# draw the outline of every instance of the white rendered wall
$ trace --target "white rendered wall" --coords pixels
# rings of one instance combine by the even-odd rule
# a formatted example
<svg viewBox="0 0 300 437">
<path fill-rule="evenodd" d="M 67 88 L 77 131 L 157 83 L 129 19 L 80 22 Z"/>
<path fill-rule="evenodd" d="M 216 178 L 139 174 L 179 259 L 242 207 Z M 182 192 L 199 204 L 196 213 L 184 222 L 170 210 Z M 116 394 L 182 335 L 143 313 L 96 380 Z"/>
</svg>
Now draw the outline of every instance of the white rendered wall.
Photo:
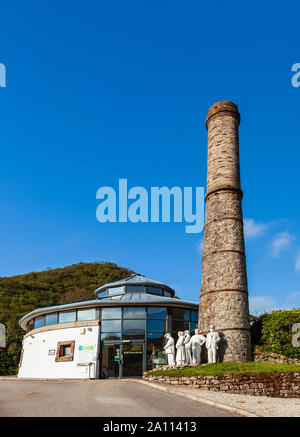
<svg viewBox="0 0 300 437">
<path fill-rule="evenodd" d="M 96 370 L 98 363 L 96 358 L 99 353 L 98 347 L 99 341 L 99 326 L 89 326 L 85 327 L 77 327 L 52 330 L 30 334 L 24 339 L 23 348 L 23 356 L 21 366 L 20 365 L 18 376 L 22 378 L 92 378 L 96 376 Z M 55 359 L 58 342 L 75 340 L 74 354 L 73 361 L 60 362 L 56 362 Z M 78 360 L 80 356 L 79 350 L 79 346 L 94 346 L 93 363 L 90 367 L 86 366 L 78 366 Z M 55 350 L 55 355 L 48 355 L 49 350 Z M 81 334 L 83 331 L 86 333 Z"/>
</svg>

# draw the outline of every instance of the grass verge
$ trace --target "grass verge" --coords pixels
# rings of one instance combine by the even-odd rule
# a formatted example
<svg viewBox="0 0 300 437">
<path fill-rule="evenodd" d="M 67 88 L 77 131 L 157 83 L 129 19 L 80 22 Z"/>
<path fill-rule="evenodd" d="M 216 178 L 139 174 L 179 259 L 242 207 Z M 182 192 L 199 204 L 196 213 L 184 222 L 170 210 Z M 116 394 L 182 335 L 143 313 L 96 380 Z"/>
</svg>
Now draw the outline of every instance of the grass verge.
<svg viewBox="0 0 300 437">
<path fill-rule="evenodd" d="M 209 375 L 214 376 L 230 374 L 250 374 L 273 373 L 281 373 L 300 372 L 300 365 L 286 364 L 263 362 L 255 362 L 241 363 L 225 362 L 223 363 L 201 365 L 193 367 L 186 367 L 181 369 L 159 370 L 153 370 L 146 373 L 150 375 L 163 375 L 172 377 L 191 376 L 207 376 Z"/>
</svg>

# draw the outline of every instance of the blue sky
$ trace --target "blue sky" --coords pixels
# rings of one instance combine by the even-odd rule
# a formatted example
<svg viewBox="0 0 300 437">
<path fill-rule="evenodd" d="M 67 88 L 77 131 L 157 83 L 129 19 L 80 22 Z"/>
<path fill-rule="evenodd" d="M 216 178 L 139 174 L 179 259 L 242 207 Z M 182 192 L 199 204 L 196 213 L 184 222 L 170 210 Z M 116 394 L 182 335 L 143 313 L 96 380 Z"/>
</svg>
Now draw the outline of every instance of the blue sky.
<svg viewBox="0 0 300 437">
<path fill-rule="evenodd" d="M 300 88 L 291 87 L 292 65 L 300 62 L 299 3 L 291 2 L 285 8 L 273 2 L 221 2 L 139 1 L 130 2 L 12 1 L 1 6 L 0 61 L 6 66 L 7 86 L 0 89 L 1 199 L 0 255 L 0 275 L 5 276 L 63 266 L 82 261 L 111 261 L 173 286 L 181 298 L 198 300 L 201 280 L 201 242 L 204 234 L 186 234 L 183 223 L 99 223 L 96 219 L 96 190 L 103 185 L 117 187 L 119 178 L 127 178 L 129 186 L 205 186 L 207 138 L 205 120 L 208 109 L 216 101 L 227 99 L 237 103 L 241 113 L 240 138 L 241 177 L 244 192 L 243 209 L 246 220 L 246 244 L 249 290 L 252 312 L 288 307 L 300 307 L 300 234 L 299 177 L 300 143 L 299 134 Z"/>
</svg>

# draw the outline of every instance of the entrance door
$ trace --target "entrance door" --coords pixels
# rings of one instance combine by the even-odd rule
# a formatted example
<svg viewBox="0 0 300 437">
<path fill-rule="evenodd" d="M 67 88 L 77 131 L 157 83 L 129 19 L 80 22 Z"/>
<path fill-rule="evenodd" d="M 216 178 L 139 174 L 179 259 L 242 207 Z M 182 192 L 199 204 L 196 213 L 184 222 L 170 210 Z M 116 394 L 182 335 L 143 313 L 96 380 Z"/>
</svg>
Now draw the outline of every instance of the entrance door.
<svg viewBox="0 0 300 437">
<path fill-rule="evenodd" d="M 142 376 L 143 372 L 143 351 L 144 347 L 143 343 L 137 344 L 132 344 L 123 344 L 123 377 L 133 377 Z"/>
<path fill-rule="evenodd" d="M 120 378 L 120 344 L 107 344 L 103 343 L 102 348 L 102 371 L 101 378 Z"/>
</svg>

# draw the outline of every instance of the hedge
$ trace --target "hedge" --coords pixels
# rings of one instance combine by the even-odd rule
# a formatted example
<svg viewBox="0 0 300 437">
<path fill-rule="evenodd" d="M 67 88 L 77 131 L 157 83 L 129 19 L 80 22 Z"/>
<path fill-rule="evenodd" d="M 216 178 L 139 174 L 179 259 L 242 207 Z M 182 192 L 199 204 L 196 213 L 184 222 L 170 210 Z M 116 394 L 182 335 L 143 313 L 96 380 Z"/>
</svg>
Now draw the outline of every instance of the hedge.
<svg viewBox="0 0 300 437">
<path fill-rule="evenodd" d="M 260 345 L 265 352 L 275 352 L 291 358 L 296 358 L 300 359 L 300 347 L 294 347 L 292 344 L 292 338 L 295 332 L 292 332 L 292 326 L 296 323 L 300 323 L 300 309 L 294 309 L 292 310 L 287 310 L 273 311 L 270 313 L 263 314 L 254 320 L 251 327 L 252 341 L 253 345 Z M 300 330 L 299 333 L 300 338 Z"/>
</svg>

